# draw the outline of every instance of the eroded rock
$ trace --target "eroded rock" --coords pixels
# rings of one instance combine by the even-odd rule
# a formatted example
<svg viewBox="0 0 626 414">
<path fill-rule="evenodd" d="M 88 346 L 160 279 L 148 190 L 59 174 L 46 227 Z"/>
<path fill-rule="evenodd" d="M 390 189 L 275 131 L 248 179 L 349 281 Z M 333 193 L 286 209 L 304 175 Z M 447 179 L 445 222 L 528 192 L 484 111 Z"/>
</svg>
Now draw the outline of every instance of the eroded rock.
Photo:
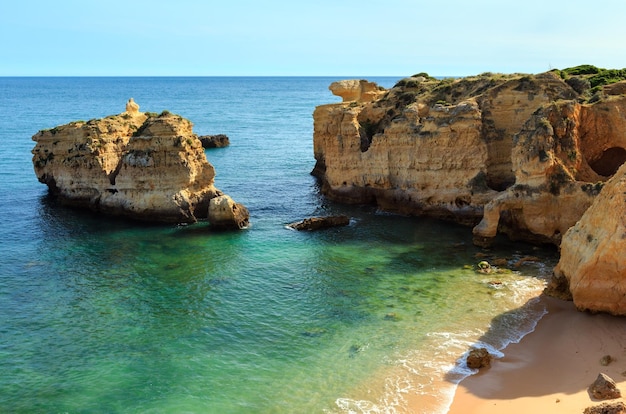
<svg viewBox="0 0 626 414">
<path fill-rule="evenodd" d="M 370 102 L 376 99 L 384 93 L 385 89 L 377 85 L 376 83 L 365 80 L 344 80 L 340 81 L 334 82 L 329 86 L 329 90 L 335 95 L 342 97 L 344 103 L 352 101 L 357 102 Z"/>
<path fill-rule="evenodd" d="M 605 366 L 607 366 L 616 360 L 612 357 L 612 356 L 607 354 L 600 358 L 600 365 Z"/>
<path fill-rule="evenodd" d="M 357 100 L 355 92 L 360 81 L 347 82 L 333 87 L 345 102 L 318 106 L 314 113 L 314 152 L 316 163 L 313 174 L 321 180 L 322 192 L 331 199 L 342 202 L 376 204 L 380 209 L 411 215 L 426 215 L 472 226 L 476 244 L 488 246 L 498 233 L 506 233 L 512 239 L 559 245 L 563 234 L 577 222 L 599 193 L 602 185 L 626 159 L 626 97 L 619 94 L 621 86 L 606 89 L 607 93 L 595 92 L 594 99 L 586 99 L 591 92 L 589 79 L 570 76 L 567 81 L 555 71 L 534 75 L 515 74 L 511 75 L 487 74 L 459 79 L 438 80 L 424 76 L 406 78 L 370 102 Z"/>
<path fill-rule="evenodd" d="M 348 225 L 350 221 L 350 217 L 343 215 L 338 216 L 314 217 L 304 219 L 304 220 L 288 224 L 288 227 L 301 231 L 305 230 L 308 231 L 313 231 L 333 227 L 344 226 Z"/>
<path fill-rule="evenodd" d="M 478 369 L 488 367 L 490 367 L 491 363 L 492 357 L 489 353 L 486 348 L 473 348 L 469 353 L 466 359 L 467 366 L 472 369 Z"/>
<path fill-rule="evenodd" d="M 132 115 L 138 114 L 139 112 L 139 105 L 135 102 L 133 98 L 131 97 L 126 104 L 126 112 Z"/>
<path fill-rule="evenodd" d="M 619 401 L 617 402 L 607 402 L 597 405 L 586 408 L 583 412 L 583 414 L 626 414 L 626 406 L 623 402 Z"/>
<path fill-rule="evenodd" d="M 565 233 L 561 245 L 561 257 L 555 269 L 551 284 L 567 286 L 577 309 L 599 312 L 606 312 L 617 315 L 626 315 L 626 165 L 623 165 L 614 176 L 604 186 L 591 206 L 576 224 Z"/>
<path fill-rule="evenodd" d="M 230 145 L 229 136 L 222 134 L 215 135 L 206 135 L 198 137 L 202 144 L 203 148 L 221 148 L 226 147 Z"/>
<path fill-rule="evenodd" d="M 589 392 L 595 399 L 602 400 L 620 398 L 622 393 L 617 388 L 615 381 L 604 373 L 600 373 L 596 379 L 589 388 Z"/>
<path fill-rule="evenodd" d="M 214 185 L 215 170 L 207 160 L 200 142 L 192 130 L 192 123 L 187 119 L 165 111 L 159 115 L 139 112 L 139 106 L 130 98 L 124 113 L 86 122 L 80 121 L 39 132 L 32 137 L 36 144 L 32 151 L 34 168 L 39 181 L 48 185 L 49 192 L 65 204 L 86 207 L 105 214 L 120 215 L 136 219 L 161 222 L 190 223 L 207 217 L 209 200 L 222 194 Z"/>
<path fill-rule="evenodd" d="M 212 227 L 220 229 L 243 229 L 248 227 L 249 223 L 249 212 L 247 208 L 241 204 L 237 203 L 228 196 L 226 195 L 221 195 L 210 200 L 208 212 L 208 220 Z"/>
</svg>

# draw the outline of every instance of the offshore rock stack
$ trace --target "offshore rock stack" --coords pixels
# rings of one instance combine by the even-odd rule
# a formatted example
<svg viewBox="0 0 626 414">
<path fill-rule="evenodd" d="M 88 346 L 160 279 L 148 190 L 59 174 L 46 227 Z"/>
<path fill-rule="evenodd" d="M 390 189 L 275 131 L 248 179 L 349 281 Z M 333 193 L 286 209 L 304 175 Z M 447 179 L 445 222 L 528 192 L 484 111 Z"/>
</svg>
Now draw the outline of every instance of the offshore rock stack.
<svg viewBox="0 0 626 414">
<path fill-rule="evenodd" d="M 37 143 L 32 151 L 34 168 L 39 181 L 48 185 L 50 193 L 67 205 L 82 206 L 107 214 L 124 216 L 136 219 L 159 222 L 190 223 L 207 218 L 210 200 L 223 194 L 214 185 L 215 170 L 208 161 L 198 137 L 192 132 L 192 123 L 183 117 L 165 111 L 160 114 L 139 112 L 139 107 L 132 98 L 126 103 L 126 111 L 120 114 L 86 122 L 78 121 L 50 129 L 40 131 L 32 137 Z M 240 213 L 248 211 L 240 207 L 237 218 L 237 227 L 244 221 Z"/>
</svg>

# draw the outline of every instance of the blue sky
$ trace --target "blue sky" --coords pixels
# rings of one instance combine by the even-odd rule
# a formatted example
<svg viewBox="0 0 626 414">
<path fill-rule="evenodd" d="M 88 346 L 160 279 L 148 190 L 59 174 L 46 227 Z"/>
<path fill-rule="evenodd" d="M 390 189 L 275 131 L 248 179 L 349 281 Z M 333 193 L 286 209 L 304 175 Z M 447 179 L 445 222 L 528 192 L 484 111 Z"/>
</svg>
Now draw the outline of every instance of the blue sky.
<svg viewBox="0 0 626 414">
<path fill-rule="evenodd" d="M 626 0 L 584 1 L 532 0 L 511 2 L 486 0 L 458 1 L 378 0 L 241 1 L 235 0 L 176 1 L 112 0 L 101 1 L 45 0 L 4 0 L 0 6 L 0 76 L 245 76 L 300 75 L 405 76 L 424 71 L 436 76 L 463 76 L 489 71 L 507 73 L 517 72 L 534 73 L 586 63 L 608 68 L 626 68 Z"/>
</svg>

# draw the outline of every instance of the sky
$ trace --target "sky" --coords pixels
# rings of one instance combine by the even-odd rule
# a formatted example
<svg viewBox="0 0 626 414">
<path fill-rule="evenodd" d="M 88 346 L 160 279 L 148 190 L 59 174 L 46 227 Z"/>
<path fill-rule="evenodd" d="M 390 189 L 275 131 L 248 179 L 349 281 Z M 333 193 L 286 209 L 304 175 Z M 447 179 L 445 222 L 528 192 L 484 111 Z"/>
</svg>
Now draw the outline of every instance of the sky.
<svg viewBox="0 0 626 414">
<path fill-rule="evenodd" d="M 123 0 L 2 0 L 0 11 L 0 76 L 340 76 L 409 76 L 423 71 L 433 76 L 464 76 L 488 72 L 511 73 L 533 73 L 585 64 L 608 68 L 626 68 L 626 0 L 567 1 L 555 0 L 475 0 L 471 1 L 371 0 L 253 0 L 171 0 L 167 1 Z"/>
</svg>

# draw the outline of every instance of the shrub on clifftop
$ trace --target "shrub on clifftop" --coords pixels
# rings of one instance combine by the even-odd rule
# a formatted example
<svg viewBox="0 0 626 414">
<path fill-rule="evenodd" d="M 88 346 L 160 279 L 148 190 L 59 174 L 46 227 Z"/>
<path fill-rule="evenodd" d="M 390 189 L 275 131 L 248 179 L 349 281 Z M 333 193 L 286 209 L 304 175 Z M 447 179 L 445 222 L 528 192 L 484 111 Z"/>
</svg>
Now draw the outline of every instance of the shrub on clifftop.
<svg viewBox="0 0 626 414">
<path fill-rule="evenodd" d="M 597 92 L 601 86 L 607 85 L 626 80 L 626 68 L 622 69 L 609 69 L 599 68 L 595 66 L 586 64 L 560 70 L 553 70 L 564 80 L 580 93 L 580 87 L 576 87 L 582 82 L 588 82 L 591 89 L 591 93 Z"/>
</svg>

